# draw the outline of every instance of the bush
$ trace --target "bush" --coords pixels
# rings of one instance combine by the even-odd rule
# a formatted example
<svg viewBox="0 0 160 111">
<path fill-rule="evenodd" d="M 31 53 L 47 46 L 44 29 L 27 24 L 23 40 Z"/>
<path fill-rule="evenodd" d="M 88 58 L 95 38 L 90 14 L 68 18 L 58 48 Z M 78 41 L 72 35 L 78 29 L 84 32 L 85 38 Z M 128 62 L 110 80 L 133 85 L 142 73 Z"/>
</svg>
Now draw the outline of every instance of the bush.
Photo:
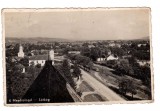
<svg viewBox="0 0 160 111">
<path fill-rule="evenodd" d="M 106 66 L 112 68 L 114 68 L 116 66 L 117 62 L 116 60 L 109 60 L 108 62 L 107 60 Z"/>
<path fill-rule="evenodd" d="M 36 66 L 37 68 L 41 68 L 41 64 L 37 64 Z"/>
</svg>

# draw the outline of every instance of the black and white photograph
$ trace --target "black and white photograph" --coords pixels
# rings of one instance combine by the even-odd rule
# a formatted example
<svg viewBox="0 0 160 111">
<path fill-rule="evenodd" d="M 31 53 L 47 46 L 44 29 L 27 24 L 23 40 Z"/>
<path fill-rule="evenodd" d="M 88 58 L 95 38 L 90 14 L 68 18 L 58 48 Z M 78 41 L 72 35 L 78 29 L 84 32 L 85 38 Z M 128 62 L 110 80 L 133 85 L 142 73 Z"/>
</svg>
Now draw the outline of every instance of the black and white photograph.
<svg viewBox="0 0 160 111">
<path fill-rule="evenodd" d="M 153 102 L 153 84 L 152 61 L 151 30 L 151 12 L 150 8 L 81 8 L 63 8 L 61 9 L 3 9 L 2 13 L 3 35 L 3 47 L 4 91 L 4 99 L 5 105 L 52 105 L 59 104 L 57 105 L 68 104 L 97 104 L 126 103 Z"/>
</svg>

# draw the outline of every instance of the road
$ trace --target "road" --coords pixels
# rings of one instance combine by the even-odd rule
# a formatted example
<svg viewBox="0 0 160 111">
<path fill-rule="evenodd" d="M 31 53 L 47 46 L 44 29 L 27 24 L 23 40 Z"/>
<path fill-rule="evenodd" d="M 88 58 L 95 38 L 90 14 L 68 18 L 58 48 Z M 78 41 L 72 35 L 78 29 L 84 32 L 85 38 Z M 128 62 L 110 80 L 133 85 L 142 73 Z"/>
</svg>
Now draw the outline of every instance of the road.
<svg viewBox="0 0 160 111">
<path fill-rule="evenodd" d="M 107 98 L 108 101 L 127 101 L 121 97 L 113 91 L 103 84 L 90 75 L 89 73 L 80 68 L 83 80 L 87 82 L 93 89 L 94 87 L 94 90 L 98 92 L 102 95 Z M 73 64 L 71 63 L 70 63 L 71 65 Z"/>
<path fill-rule="evenodd" d="M 87 73 L 89 72 L 87 72 L 82 69 L 81 68 L 82 77 L 89 85 L 95 89 L 95 91 L 99 92 L 99 93 L 105 97 L 110 101 L 125 101 L 125 99 L 124 99 L 118 95 L 113 91 L 103 84 L 90 75 Z"/>
</svg>

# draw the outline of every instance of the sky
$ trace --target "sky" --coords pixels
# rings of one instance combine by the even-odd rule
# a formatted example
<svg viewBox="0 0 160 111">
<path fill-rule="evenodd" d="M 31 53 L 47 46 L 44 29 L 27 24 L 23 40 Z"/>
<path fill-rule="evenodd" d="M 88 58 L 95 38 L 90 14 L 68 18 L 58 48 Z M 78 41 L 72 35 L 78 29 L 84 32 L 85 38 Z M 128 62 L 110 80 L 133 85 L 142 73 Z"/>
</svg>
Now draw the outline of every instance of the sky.
<svg viewBox="0 0 160 111">
<path fill-rule="evenodd" d="M 139 39 L 150 36 L 150 21 L 150 17 L 149 19 L 150 14 L 150 10 L 146 8 L 134 8 L 130 9 L 128 8 L 124 9 L 124 8 L 119 9 L 113 8 L 109 8 L 111 9 L 69 9 L 63 10 L 65 9 L 39 10 L 10 10 L 4 11 L 4 21 L 5 33 L 5 37 L 11 37 L 32 38 L 37 37 L 60 38 L 66 39 L 83 40 L 116 40 L 123 39 L 121 40 L 132 39 Z"/>
</svg>

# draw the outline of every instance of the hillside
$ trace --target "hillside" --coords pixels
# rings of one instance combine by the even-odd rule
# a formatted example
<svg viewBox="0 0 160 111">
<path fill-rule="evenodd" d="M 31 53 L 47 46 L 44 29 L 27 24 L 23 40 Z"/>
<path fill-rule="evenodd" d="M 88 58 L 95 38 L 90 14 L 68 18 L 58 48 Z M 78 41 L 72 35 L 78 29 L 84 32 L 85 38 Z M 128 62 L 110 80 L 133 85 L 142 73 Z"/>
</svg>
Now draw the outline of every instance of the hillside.
<svg viewBox="0 0 160 111">
<path fill-rule="evenodd" d="M 14 42 L 12 43 L 22 43 L 27 42 L 31 43 L 44 42 L 67 42 L 72 41 L 72 40 L 60 38 L 53 38 L 41 37 L 27 38 L 20 38 L 6 37 L 5 41 L 6 39 L 6 43 L 10 42 L 10 43 Z"/>
</svg>

